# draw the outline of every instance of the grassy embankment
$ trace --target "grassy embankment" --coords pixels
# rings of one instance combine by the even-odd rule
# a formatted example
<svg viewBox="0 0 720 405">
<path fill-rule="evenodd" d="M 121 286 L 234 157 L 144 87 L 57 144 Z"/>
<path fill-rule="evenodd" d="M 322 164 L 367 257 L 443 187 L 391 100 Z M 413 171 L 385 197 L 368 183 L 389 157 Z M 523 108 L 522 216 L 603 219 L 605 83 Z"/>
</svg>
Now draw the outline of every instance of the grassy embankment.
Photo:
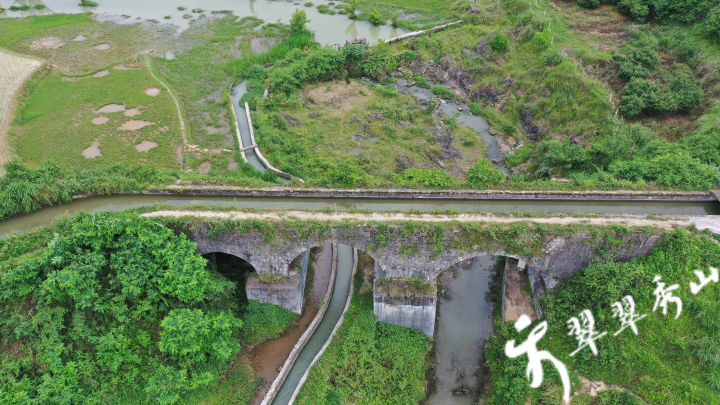
<svg viewBox="0 0 720 405">
<path fill-rule="evenodd" d="M 542 300 L 543 320 L 548 322 L 548 330 L 538 346 L 540 350 L 547 350 L 568 366 L 572 379 L 578 384 L 577 376 L 620 386 L 630 390 L 649 404 L 707 404 L 720 402 L 719 346 L 720 332 L 720 284 L 711 282 L 694 295 L 690 294 L 689 283 L 699 281 L 693 271 L 700 270 L 707 275 L 710 267 L 720 266 L 720 247 L 706 235 L 678 229 L 647 257 L 637 257 L 626 263 L 609 262 L 592 265 L 568 282 L 554 289 Z M 488 403 L 509 405 L 524 404 L 529 397 L 532 404 L 557 404 L 562 394 L 562 388 L 557 374 L 549 363 L 544 364 L 545 380 L 539 389 L 531 390 L 525 378 L 527 356 L 509 360 L 504 353 L 505 343 L 513 338 L 522 343 L 531 327 L 518 334 L 510 322 L 504 324 L 497 312 L 495 318 L 495 331 L 486 344 L 486 358 L 491 376 Z M 577 348 L 577 342 L 568 333 L 566 322 L 570 317 L 576 317 L 583 309 L 590 309 L 596 321 L 596 332 L 608 331 L 608 335 L 596 341 L 599 353 L 596 358 L 587 348 L 571 358 L 569 354 Z M 619 321 L 612 317 L 612 304 L 627 295 L 633 295 L 638 315 L 647 314 L 646 318 L 637 322 L 638 337 L 628 329 L 617 336 L 612 336 L 620 327 Z M 683 301 L 682 314 L 675 320 L 676 305 L 669 303 L 667 315 L 652 311 L 655 301 L 653 277 L 660 275 L 667 286 L 678 284 L 680 288 L 672 293 Z M 582 393 L 572 402 L 582 404 L 635 404 L 631 395 L 615 391 L 604 393 L 596 398 Z M 574 385 L 573 392 L 581 387 Z M 498 298 L 500 286 L 495 291 Z"/>
</svg>

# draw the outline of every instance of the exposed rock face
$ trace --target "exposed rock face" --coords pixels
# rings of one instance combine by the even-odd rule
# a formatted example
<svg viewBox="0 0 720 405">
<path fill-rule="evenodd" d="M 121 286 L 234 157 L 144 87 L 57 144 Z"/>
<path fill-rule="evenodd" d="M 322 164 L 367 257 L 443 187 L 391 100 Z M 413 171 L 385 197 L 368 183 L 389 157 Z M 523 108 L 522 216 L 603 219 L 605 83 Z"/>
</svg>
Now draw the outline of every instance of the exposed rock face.
<svg viewBox="0 0 720 405">
<path fill-rule="evenodd" d="M 542 128 L 533 122 L 532 114 L 528 111 L 521 111 L 521 124 L 524 131 L 528 134 L 528 138 L 535 141 L 541 139 L 544 133 L 548 129 Z"/>
<path fill-rule="evenodd" d="M 291 114 L 287 113 L 281 113 L 282 117 L 286 120 L 289 126 L 293 127 L 298 126 L 304 123 L 304 121 L 297 120 L 292 118 Z"/>
</svg>

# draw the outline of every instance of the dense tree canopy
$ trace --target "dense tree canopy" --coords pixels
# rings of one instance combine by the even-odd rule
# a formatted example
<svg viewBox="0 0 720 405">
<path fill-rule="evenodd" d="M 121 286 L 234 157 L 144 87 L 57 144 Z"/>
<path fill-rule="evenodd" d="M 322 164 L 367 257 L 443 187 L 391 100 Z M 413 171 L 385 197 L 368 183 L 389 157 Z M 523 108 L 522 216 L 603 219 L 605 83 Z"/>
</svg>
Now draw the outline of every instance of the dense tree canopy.
<svg viewBox="0 0 720 405">
<path fill-rule="evenodd" d="M 68 234 L 58 235 L 42 250 L 0 263 L 0 403 L 27 404 L 105 404 L 126 402 L 156 404 L 172 404 L 187 392 L 216 382 L 218 372 L 239 349 L 236 335 L 241 323 L 227 308 L 227 302 L 234 285 L 211 274 L 206 268 L 206 261 L 195 253 L 195 245 L 167 228 L 149 219 L 135 217 L 130 214 L 81 213 Z"/>
</svg>

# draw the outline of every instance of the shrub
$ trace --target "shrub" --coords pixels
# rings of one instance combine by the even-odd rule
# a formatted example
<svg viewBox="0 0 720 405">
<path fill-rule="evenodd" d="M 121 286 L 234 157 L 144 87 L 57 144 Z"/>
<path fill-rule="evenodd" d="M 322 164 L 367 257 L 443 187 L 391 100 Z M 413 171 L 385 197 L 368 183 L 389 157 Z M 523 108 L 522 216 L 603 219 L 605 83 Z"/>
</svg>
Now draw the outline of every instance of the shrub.
<svg viewBox="0 0 720 405">
<path fill-rule="evenodd" d="M 258 64 L 254 64 L 247 69 L 244 73 L 244 77 L 249 80 L 264 80 L 267 76 L 267 72 L 262 66 Z"/>
<path fill-rule="evenodd" d="M 244 328 L 242 329 L 244 342 L 249 345 L 253 345 L 264 341 L 278 338 L 295 323 L 299 316 L 281 306 L 269 303 L 261 303 L 256 300 L 249 300 L 245 312 L 242 317 Z"/>
<path fill-rule="evenodd" d="M 327 5 L 322 4 L 317 6 L 318 11 L 322 14 L 324 14 L 328 13 L 329 10 Z"/>
<path fill-rule="evenodd" d="M 305 65 L 306 80 L 310 82 L 319 81 L 330 81 L 345 78 L 347 74 L 345 67 L 346 60 L 344 51 L 332 49 L 328 45 L 320 49 L 317 49 L 310 54 L 305 61 Z"/>
<path fill-rule="evenodd" d="M 393 52 L 388 43 L 380 43 L 370 49 L 367 58 L 362 63 L 362 67 L 367 75 L 375 79 L 380 79 L 384 77 L 388 71 L 393 70 L 397 67 L 397 61 L 393 56 Z"/>
<path fill-rule="evenodd" d="M 713 36 L 716 40 L 720 35 L 720 4 L 711 10 L 705 21 L 705 28 L 709 35 Z"/>
<path fill-rule="evenodd" d="M 677 108 L 688 110 L 693 108 L 700 104 L 704 97 L 704 93 L 699 81 L 691 74 L 687 68 L 682 69 L 682 65 L 676 65 L 674 75 L 670 85 L 670 90 L 677 104 Z"/>
<path fill-rule="evenodd" d="M 8 8 L 12 11 L 25 11 L 30 9 L 31 7 L 28 5 L 23 5 L 19 6 L 11 6 Z M 85 5 L 81 3 L 80 5 Z M 97 5 L 96 3 L 95 5 Z"/>
<path fill-rule="evenodd" d="M 651 80 L 638 78 L 632 78 L 624 88 L 619 108 L 622 113 L 629 117 L 638 115 L 642 112 L 657 113 L 669 112 L 674 111 L 677 107 L 677 102 L 674 98 L 672 93 L 668 92 L 664 92 L 658 87 L 657 83 Z"/>
<path fill-rule="evenodd" d="M 643 0 L 617 0 L 617 6 L 620 11 L 631 15 L 633 19 L 637 22 L 643 22 L 649 14 L 649 8 L 647 4 L 645 4 Z"/>
<path fill-rule="evenodd" d="M 490 185 L 496 185 L 501 183 L 506 177 L 505 173 L 495 167 L 486 159 L 481 159 L 468 171 L 467 178 L 468 181 L 473 184 L 480 187 L 486 187 Z"/>
<path fill-rule="evenodd" d="M 272 70 L 269 80 L 271 89 L 275 92 L 283 93 L 284 95 L 288 96 L 294 93 L 300 87 L 301 83 L 290 67 L 280 67 Z"/>
<path fill-rule="evenodd" d="M 332 186 L 338 186 L 350 188 L 355 188 L 364 185 L 372 177 L 360 168 L 352 166 L 347 163 L 343 162 L 332 168 L 328 174 L 328 184 Z"/>
<path fill-rule="evenodd" d="M 578 0 L 578 3 L 582 6 L 586 8 L 596 8 L 600 6 L 604 1 L 605 0 Z"/>
<path fill-rule="evenodd" d="M 532 39 L 531 44 L 531 48 L 537 52 L 542 52 L 546 50 L 550 47 L 551 39 L 549 32 L 545 31 L 543 32 L 539 32 L 535 33 Z"/>
<path fill-rule="evenodd" d="M 307 17 L 305 10 L 296 9 L 291 18 L 289 22 L 291 27 L 291 32 L 301 32 L 306 30 L 306 24 L 310 22 L 310 21 Z"/>
<path fill-rule="evenodd" d="M 430 89 L 431 87 L 430 83 L 429 83 L 425 77 L 421 76 L 417 76 L 415 77 L 416 81 L 416 86 L 423 88 Z"/>
<path fill-rule="evenodd" d="M 412 168 L 404 170 L 403 175 L 405 182 L 411 185 L 420 185 L 435 188 L 446 188 L 451 186 L 453 182 L 445 171 L 441 169 L 425 169 Z"/>
<path fill-rule="evenodd" d="M 33 7 L 36 8 L 34 9 L 41 10 L 47 7 L 46 5 L 42 4 L 37 4 Z"/>
<path fill-rule="evenodd" d="M 489 43 L 490 47 L 496 52 L 501 53 L 507 51 L 509 47 L 509 38 L 501 33 L 497 33 Z"/>
<path fill-rule="evenodd" d="M 436 95 L 440 97 L 444 97 L 452 99 L 456 97 L 455 96 L 453 92 L 445 87 L 441 85 L 436 85 L 431 88 L 431 92 Z"/>
<path fill-rule="evenodd" d="M 81 0 L 81 3 L 79 3 L 79 6 L 89 6 L 94 7 L 99 5 L 99 4 L 93 1 L 89 1 Z"/>
<path fill-rule="evenodd" d="M 481 115 L 482 109 L 482 107 L 477 102 L 473 102 L 469 105 L 471 113 L 475 115 Z"/>
<path fill-rule="evenodd" d="M 385 24 L 385 19 L 382 18 L 380 12 L 375 8 L 373 8 L 368 14 L 368 20 L 371 24 L 376 26 Z"/>
<path fill-rule="evenodd" d="M 557 65 L 561 63 L 563 59 L 562 53 L 558 50 L 551 50 L 546 52 L 543 56 L 543 60 L 545 65 L 549 66 L 553 66 Z"/>
</svg>

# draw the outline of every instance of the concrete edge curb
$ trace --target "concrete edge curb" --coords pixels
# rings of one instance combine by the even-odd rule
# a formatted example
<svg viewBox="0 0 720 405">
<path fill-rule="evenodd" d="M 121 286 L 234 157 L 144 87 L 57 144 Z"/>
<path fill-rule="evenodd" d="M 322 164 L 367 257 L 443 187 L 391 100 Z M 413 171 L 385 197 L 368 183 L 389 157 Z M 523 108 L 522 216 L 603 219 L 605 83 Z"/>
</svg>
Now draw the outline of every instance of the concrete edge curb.
<svg viewBox="0 0 720 405">
<path fill-rule="evenodd" d="M 267 159 L 263 156 L 259 148 L 255 139 L 254 135 L 254 131 L 250 114 L 249 106 L 247 102 L 245 102 L 245 107 L 251 139 L 251 145 L 248 145 L 248 147 L 255 145 L 254 147 L 255 153 L 263 165 L 269 170 L 284 178 L 289 179 L 296 179 L 303 183 L 305 182 L 297 177 L 293 176 L 278 169 L 271 165 Z"/>
<path fill-rule="evenodd" d="M 358 250 L 353 247 L 353 268 L 350 280 L 350 284 L 347 301 L 342 313 L 332 332 L 325 343 L 310 364 L 299 382 L 290 400 L 290 405 L 293 405 L 296 398 L 309 375 L 311 369 L 324 353 L 331 342 L 335 334 L 344 321 L 344 316 L 349 308 L 353 294 L 353 279 L 357 270 L 358 258 Z"/>
<path fill-rule="evenodd" d="M 431 190 L 409 189 L 344 189 L 322 188 L 252 188 L 232 186 L 197 186 L 169 185 L 164 187 L 146 190 L 141 193 L 151 195 L 170 195 L 174 194 L 263 197 L 307 197 L 330 198 L 380 198 L 425 199 L 457 199 L 480 200 L 576 200 L 599 201 L 666 201 L 697 202 L 702 201 L 711 202 L 719 200 L 710 192 L 682 192 L 660 191 L 643 192 L 627 191 L 524 191 L 502 190 Z"/>
<path fill-rule="evenodd" d="M 248 163 L 243 146 L 241 139 L 237 115 L 234 107 L 232 98 L 230 98 L 230 110 L 232 111 L 235 127 L 238 144 L 238 147 L 241 153 L 241 157 L 242 157 L 245 163 Z M 230 84 L 230 90 L 232 93 L 232 89 L 234 86 L 234 84 Z"/>
<path fill-rule="evenodd" d="M 332 255 L 331 276 L 328 284 L 328 288 L 324 298 L 324 304 L 318 312 L 310 325 L 295 345 L 283 367 L 266 394 L 260 405 L 267 405 L 271 404 L 290 371 L 301 351 L 314 333 L 328 308 L 334 287 L 337 273 L 337 244 L 333 242 L 332 247 L 333 252 Z"/>
</svg>

